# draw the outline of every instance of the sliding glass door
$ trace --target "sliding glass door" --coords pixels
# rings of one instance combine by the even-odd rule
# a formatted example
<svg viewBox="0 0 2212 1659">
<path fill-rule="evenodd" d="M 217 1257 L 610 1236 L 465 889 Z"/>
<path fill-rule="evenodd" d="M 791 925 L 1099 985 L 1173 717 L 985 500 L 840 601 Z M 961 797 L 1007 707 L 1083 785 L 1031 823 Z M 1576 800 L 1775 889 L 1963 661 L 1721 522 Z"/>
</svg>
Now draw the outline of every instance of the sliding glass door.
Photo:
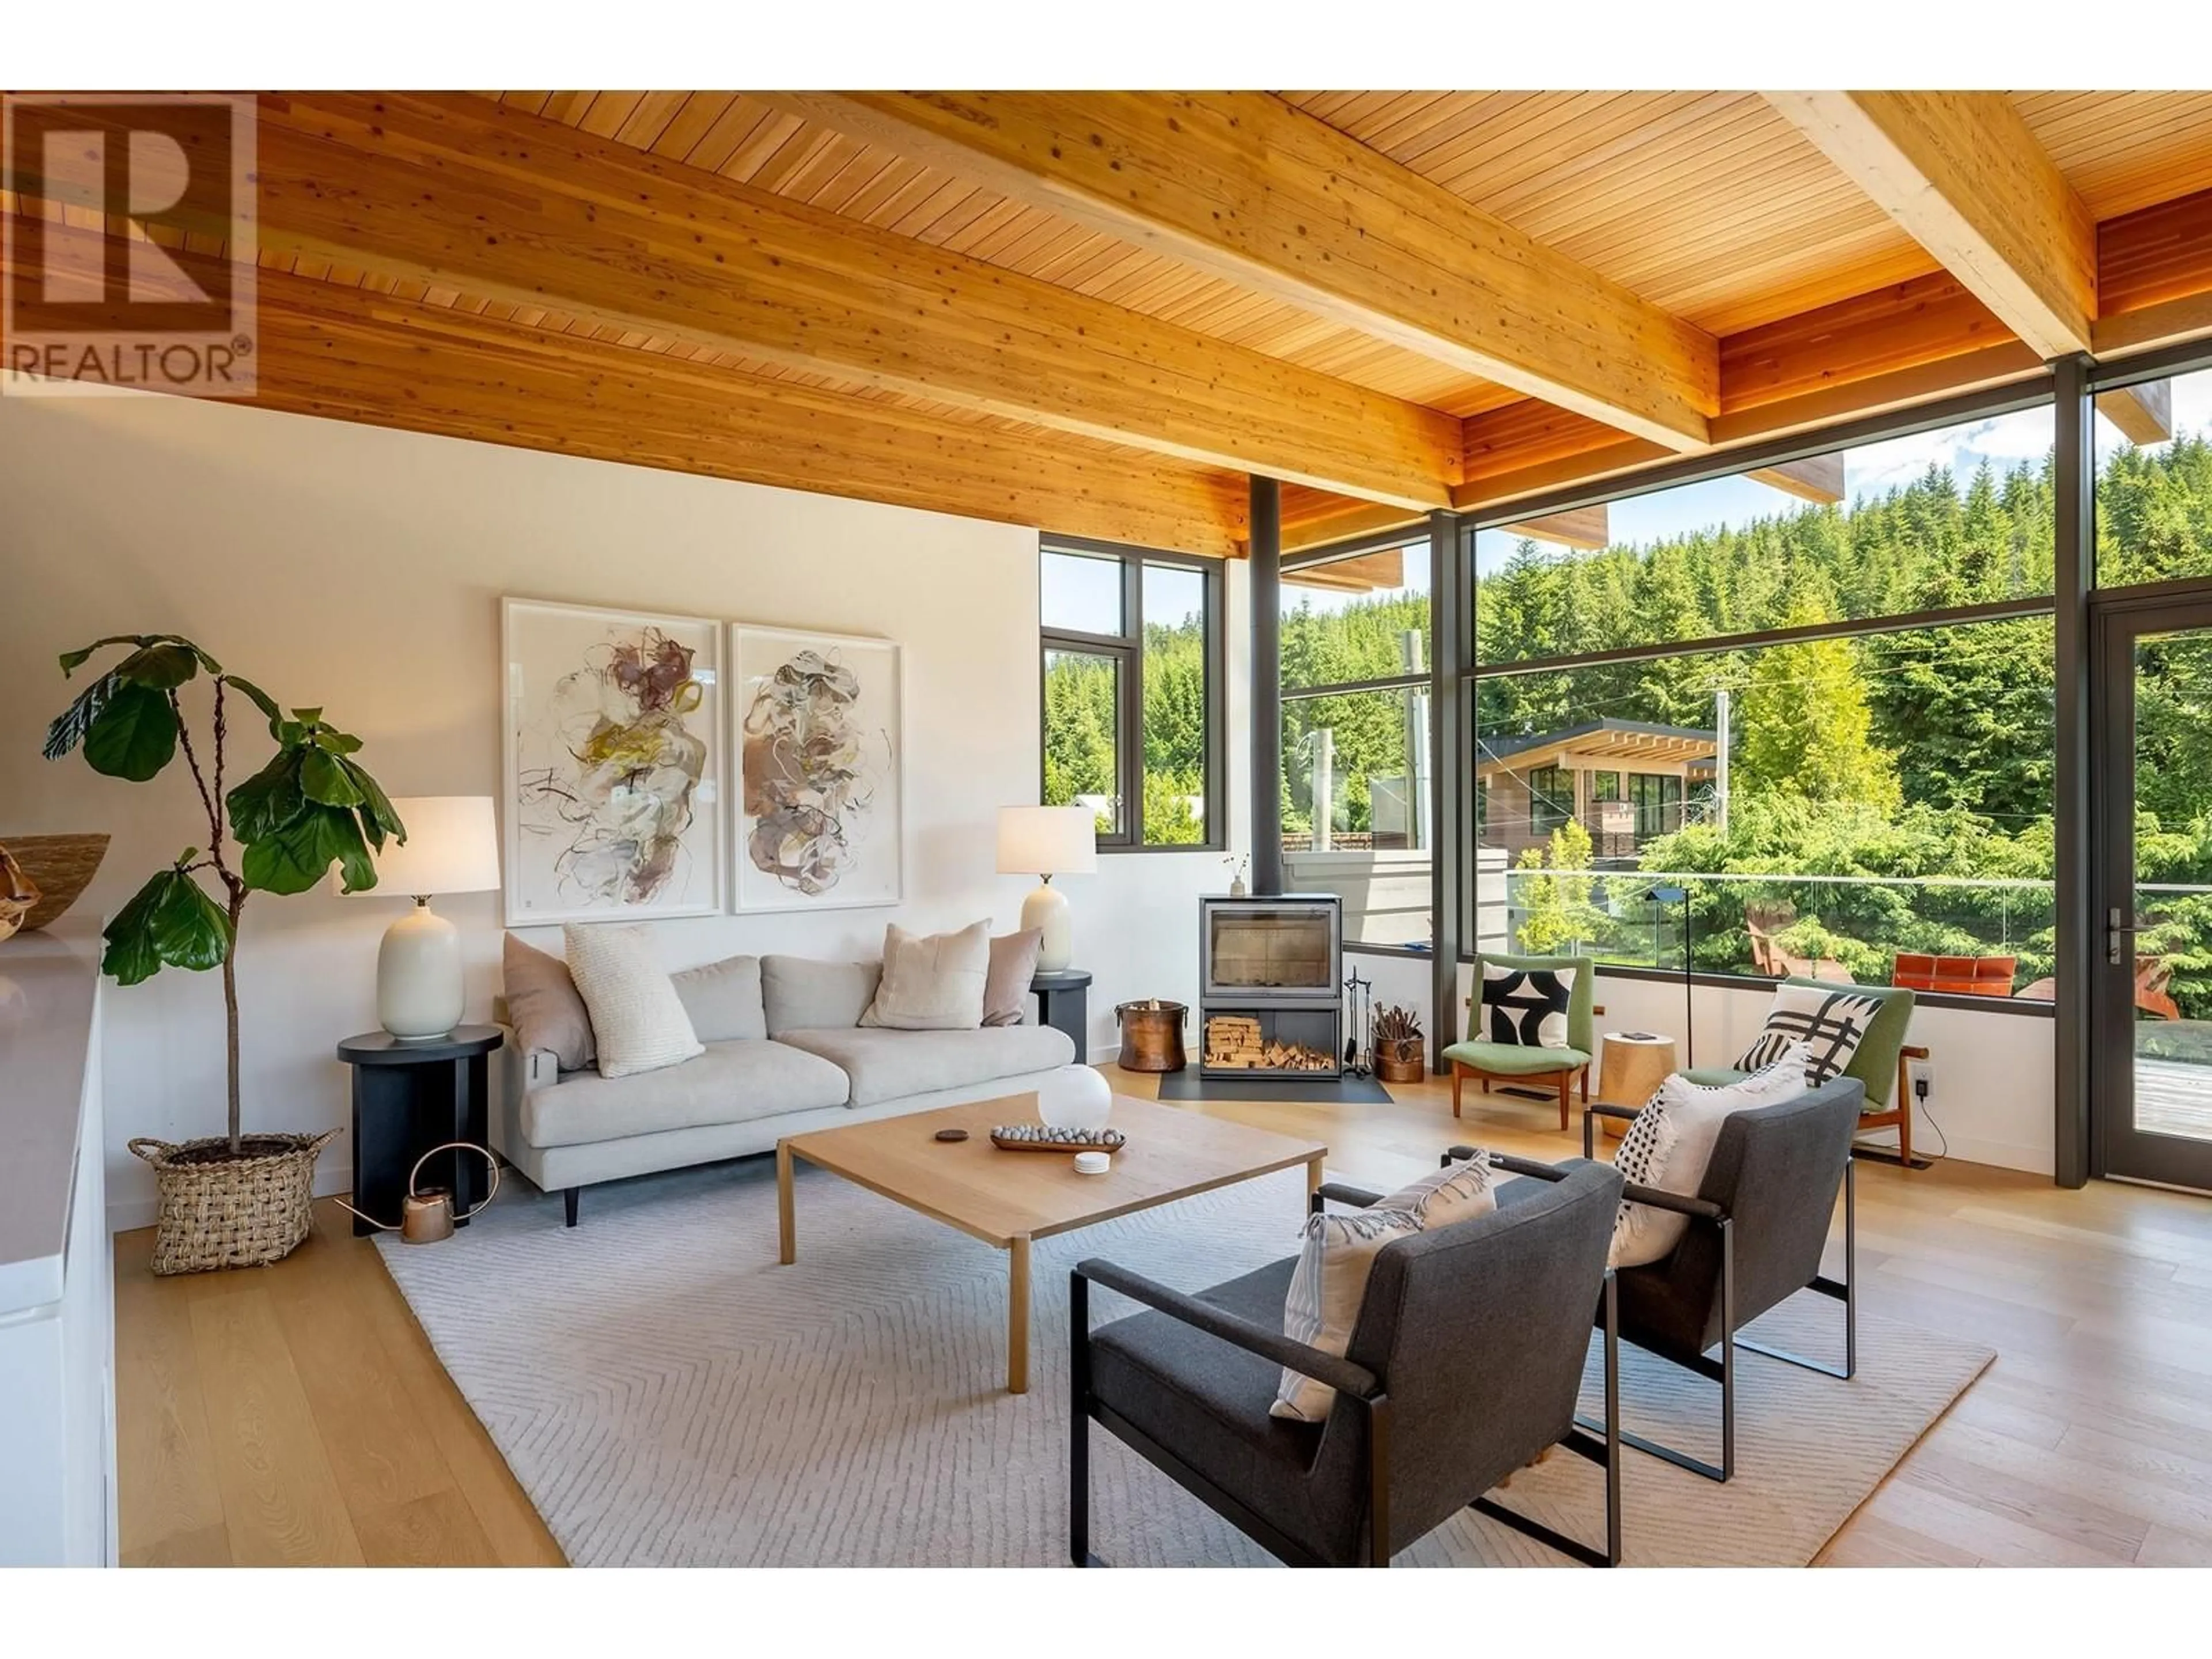
<svg viewBox="0 0 2212 1659">
<path fill-rule="evenodd" d="M 2094 917 L 2098 942 L 2093 1006 L 2093 1111 L 2104 1175 L 2212 1191 L 2212 588 L 2192 583 L 2188 587 L 2101 595 L 2096 605 L 2098 852 Z"/>
</svg>

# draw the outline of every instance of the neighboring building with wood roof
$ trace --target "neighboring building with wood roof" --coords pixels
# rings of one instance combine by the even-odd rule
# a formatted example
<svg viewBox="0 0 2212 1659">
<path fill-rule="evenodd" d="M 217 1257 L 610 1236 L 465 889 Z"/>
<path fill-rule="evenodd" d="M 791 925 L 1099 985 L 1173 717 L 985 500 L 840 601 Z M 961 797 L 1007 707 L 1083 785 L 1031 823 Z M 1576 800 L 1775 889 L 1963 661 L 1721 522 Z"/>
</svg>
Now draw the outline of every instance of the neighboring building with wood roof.
<svg viewBox="0 0 2212 1659">
<path fill-rule="evenodd" d="M 1553 830 L 1573 819 L 1589 833 L 1595 860 L 1632 860 L 1645 840 L 1681 829 L 1686 805 L 1713 776 L 1720 742 L 1715 731 L 1605 718 L 1541 733 L 1480 738 L 1477 745 L 1478 842 L 1481 847 L 1502 848 L 1516 857 L 1526 848 L 1546 845 Z"/>
</svg>

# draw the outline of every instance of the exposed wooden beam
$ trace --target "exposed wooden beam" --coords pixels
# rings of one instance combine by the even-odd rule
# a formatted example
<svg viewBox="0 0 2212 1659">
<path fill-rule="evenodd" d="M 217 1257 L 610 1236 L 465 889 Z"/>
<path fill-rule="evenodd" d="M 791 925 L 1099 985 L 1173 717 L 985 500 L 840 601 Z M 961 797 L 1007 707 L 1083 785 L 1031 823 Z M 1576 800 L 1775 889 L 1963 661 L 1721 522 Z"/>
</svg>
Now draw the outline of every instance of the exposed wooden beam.
<svg viewBox="0 0 2212 1659">
<path fill-rule="evenodd" d="M 1771 405 L 1821 410 L 1832 420 L 1878 407 L 1899 384 L 1950 389 L 1959 372 L 1939 366 L 2005 345 L 2009 332 L 1956 278 L 1940 272 L 1889 286 L 1723 338 L 1720 343 L 1723 411 L 1711 428 L 1716 443 L 1771 434 L 1783 417 L 1757 414 Z M 1559 467 L 1564 478 L 1577 476 L 1576 458 L 1604 454 L 1608 466 L 1638 465 L 1666 454 L 1661 447 L 1626 440 L 1601 422 L 1531 398 L 1469 417 L 1463 423 L 1462 485 L 1455 495 L 1461 503 L 1487 497 L 1491 480 L 1546 467 Z"/>
<path fill-rule="evenodd" d="M 2159 302 L 2099 320 L 2094 330 L 2095 353 L 2100 359 L 2120 357 L 2212 336 L 2212 291 Z"/>
<path fill-rule="evenodd" d="M 258 407 L 890 503 L 1165 549 L 1226 556 L 1243 536 L 1243 478 L 1054 434 L 956 423 L 849 394 L 797 386 L 657 353 L 266 270 L 259 272 Z M 178 254 L 187 273 L 204 260 Z"/>
<path fill-rule="evenodd" d="M 1605 504 L 1540 517 L 1504 526 L 1504 533 L 1584 550 L 1597 550 L 1609 545 L 1609 513 Z"/>
<path fill-rule="evenodd" d="M 1887 413 L 1950 395 L 2030 378 L 2044 371 L 2044 365 L 2027 345 L 2014 342 L 1723 416 L 1713 423 L 1715 447 L 1726 449 L 1811 431 L 1852 418 Z M 1660 447 L 1591 428 L 1582 448 L 1571 447 L 1565 435 L 1527 465 L 1516 466 L 1510 446 L 1482 450 L 1483 465 L 1472 465 L 1480 440 L 1475 429 L 1487 416 L 1470 420 L 1469 481 L 1454 490 L 1455 508 L 1477 512 L 1633 473 L 1668 458 Z"/>
<path fill-rule="evenodd" d="M 2100 315 L 2092 333 L 2099 356 L 2123 356 L 2212 335 L 2212 191 L 2206 191 L 2106 221 L 2098 227 Z"/>
<path fill-rule="evenodd" d="M 1978 350 L 2011 339 L 2011 331 L 1960 280 L 1947 272 L 1936 272 L 1890 285 L 1726 337 L 1720 342 L 1723 416 Z"/>
<path fill-rule="evenodd" d="M 1284 585 L 1358 592 L 1399 588 L 1405 584 L 1403 550 L 1389 549 L 1317 565 L 1285 570 L 1281 578 Z"/>
<path fill-rule="evenodd" d="M 1405 526 L 1409 530 L 1422 522 L 1423 516 L 1381 504 L 1364 501 L 1290 485 L 1282 493 L 1282 544 L 1285 553 L 1295 552 L 1345 538 Z"/>
<path fill-rule="evenodd" d="M 1716 349 L 1712 337 L 1284 100 L 1265 94 L 1081 93 L 878 93 L 786 97 L 819 119 L 1032 205 L 1041 206 L 1468 373 L 1522 391 L 1677 451 L 1702 447 L 1718 401 Z"/>
<path fill-rule="evenodd" d="M 2045 360 L 2091 349 L 2091 322 L 2098 313 L 2096 236 L 2090 214 L 2008 96 L 2001 93 L 1863 91 L 1769 93 L 1773 106 L 2027 343 Z"/>
<path fill-rule="evenodd" d="M 1154 319 L 471 96 L 375 94 L 264 99 L 259 137 L 259 234 L 262 248 L 588 319 L 1135 447 L 1188 463 L 1258 472 L 1422 512 L 1445 504 L 1459 458 L 1456 419 Z"/>
<path fill-rule="evenodd" d="M 1835 453 L 1752 471 L 1746 475 L 1749 479 L 1765 483 L 1804 501 L 1824 505 L 1839 503 L 1845 495 L 1845 463 L 1842 453 Z"/>
<path fill-rule="evenodd" d="M 2173 435 L 2171 380 L 2160 380 L 2100 393 L 2095 397 L 2096 410 L 2131 442 L 2144 447 L 2164 443 Z"/>
</svg>

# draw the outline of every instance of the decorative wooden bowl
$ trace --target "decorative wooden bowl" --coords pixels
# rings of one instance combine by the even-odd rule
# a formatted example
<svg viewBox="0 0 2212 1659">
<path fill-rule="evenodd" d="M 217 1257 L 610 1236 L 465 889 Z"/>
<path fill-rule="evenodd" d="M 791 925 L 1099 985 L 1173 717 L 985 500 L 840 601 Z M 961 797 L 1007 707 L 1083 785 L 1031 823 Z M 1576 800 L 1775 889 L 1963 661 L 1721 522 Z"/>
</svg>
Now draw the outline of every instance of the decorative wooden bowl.
<svg viewBox="0 0 2212 1659">
<path fill-rule="evenodd" d="M 35 931 L 59 919 L 84 891 L 100 866 L 112 838 L 106 833 L 3 837 L 0 840 L 39 890 L 40 899 L 23 921 L 22 931 Z"/>
<path fill-rule="evenodd" d="M 1127 1136 L 1118 1129 L 1081 1130 L 1034 1124 L 995 1127 L 991 1132 L 992 1145 L 1002 1150 L 1065 1153 L 1099 1151 L 1113 1152 L 1126 1146 Z"/>
</svg>

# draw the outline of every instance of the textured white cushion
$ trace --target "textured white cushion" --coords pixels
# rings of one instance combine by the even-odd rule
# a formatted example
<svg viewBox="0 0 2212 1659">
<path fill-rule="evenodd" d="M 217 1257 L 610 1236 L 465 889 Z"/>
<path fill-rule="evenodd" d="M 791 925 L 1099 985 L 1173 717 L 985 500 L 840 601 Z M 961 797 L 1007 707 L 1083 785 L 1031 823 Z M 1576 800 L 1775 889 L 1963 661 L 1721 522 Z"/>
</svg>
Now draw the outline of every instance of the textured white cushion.
<svg viewBox="0 0 2212 1659">
<path fill-rule="evenodd" d="M 1309 1217 L 1285 1304 L 1283 1329 L 1288 1337 L 1332 1355 L 1343 1356 L 1359 1313 L 1375 1258 L 1389 1243 L 1424 1231 L 1420 1217 L 1409 1212 L 1374 1207 L 1350 1214 L 1318 1214 Z M 1275 1417 L 1310 1422 L 1325 1421 L 1334 1401 L 1334 1389 L 1285 1367 L 1269 1413 Z"/>
<path fill-rule="evenodd" d="M 886 927 L 882 977 L 872 1001 L 860 1024 L 909 1030 L 976 1030 L 982 1024 L 991 944 L 990 922 L 986 919 L 957 933 L 927 936 L 912 934 L 893 923 Z"/>
<path fill-rule="evenodd" d="M 569 923 L 564 928 L 564 948 L 570 973 L 589 1012 L 598 1049 L 598 1070 L 604 1078 L 619 1078 L 678 1064 L 705 1051 L 667 972 L 658 964 L 643 928 Z"/>
<path fill-rule="evenodd" d="M 1697 1196 L 1723 1123 L 1734 1112 L 1782 1103 L 1808 1093 L 1806 1045 L 1791 1042 L 1766 1066 L 1736 1082 L 1717 1086 L 1694 1085 L 1678 1073 L 1668 1076 L 1631 1123 L 1614 1157 L 1615 1166 L 1628 1182 L 1686 1197 Z M 1689 1226 L 1688 1216 L 1624 1200 L 1618 1212 L 1607 1264 L 1617 1268 L 1645 1265 L 1669 1255 Z"/>
</svg>

